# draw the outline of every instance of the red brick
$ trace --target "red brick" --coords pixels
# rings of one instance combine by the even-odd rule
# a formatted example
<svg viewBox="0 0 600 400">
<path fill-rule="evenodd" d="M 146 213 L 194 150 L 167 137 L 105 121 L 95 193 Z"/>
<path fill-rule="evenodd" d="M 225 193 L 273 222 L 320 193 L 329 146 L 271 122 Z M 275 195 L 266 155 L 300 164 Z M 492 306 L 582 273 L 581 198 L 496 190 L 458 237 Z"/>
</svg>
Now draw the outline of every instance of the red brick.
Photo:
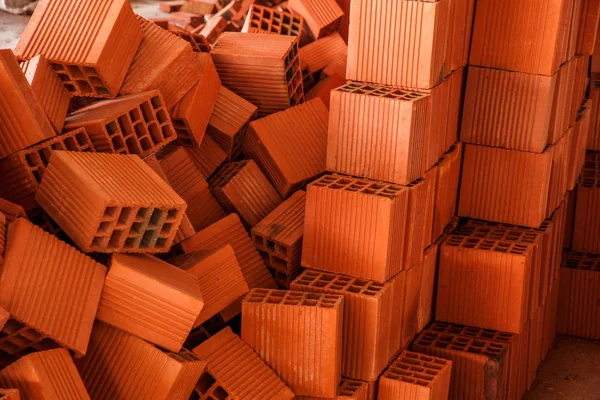
<svg viewBox="0 0 600 400">
<path fill-rule="evenodd" d="M 331 76 L 336 74 L 341 77 L 345 77 L 346 72 L 347 50 L 342 53 L 337 53 L 334 57 L 321 72 L 322 76 Z"/>
<path fill-rule="evenodd" d="M 325 68 L 340 57 L 345 61 L 347 54 L 347 45 L 338 33 L 336 32 L 323 37 L 300 48 L 299 53 L 300 61 L 303 67 L 308 68 L 309 73 L 313 74 Z M 340 75 L 345 76 L 345 68 L 344 72 Z"/>
<path fill-rule="evenodd" d="M 595 46 L 600 14 L 600 3 L 596 0 L 583 0 L 581 8 L 581 24 L 579 28 L 577 42 L 577 49 L 575 53 L 585 55 L 592 55 Z M 579 16 L 574 16 L 575 18 Z"/>
<path fill-rule="evenodd" d="M 331 91 L 340 86 L 343 86 L 346 82 L 344 78 L 337 74 L 323 78 L 305 94 L 306 102 L 316 98 L 320 98 L 323 102 L 325 106 L 329 109 L 330 105 L 330 97 Z"/>
<path fill-rule="evenodd" d="M 590 99 L 585 99 L 582 103 L 574 126 L 573 137 L 571 141 L 570 159 L 568 177 L 567 190 L 573 190 L 581 173 L 585 163 L 586 147 L 590 133 L 591 116 L 591 111 L 592 103 Z"/>
<path fill-rule="evenodd" d="M 419 298 L 417 316 L 416 333 L 421 332 L 433 319 L 436 294 L 436 288 L 439 253 L 439 247 L 445 238 L 441 237 L 437 241 L 427 248 L 424 251 L 421 269 L 420 279 Z"/>
<path fill-rule="evenodd" d="M 598 254 L 600 253 L 600 217 L 598 211 L 598 207 L 600 203 L 600 153 L 590 152 L 586 154 L 586 162 L 577 191 L 572 247 L 573 250 Z"/>
<path fill-rule="evenodd" d="M 288 12 L 280 12 L 276 10 L 256 4 L 252 4 L 248 12 L 242 31 L 248 33 L 274 33 L 284 35 L 288 35 L 302 37 L 304 20 L 301 16 L 294 15 Z"/>
<path fill-rule="evenodd" d="M 338 30 L 343 14 L 342 10 L 338 5 L 335 0 L 288 0 L 288 7 L 291 12 L 302 16 L 314 39 L 318 39 Z"/>
<path fill-rule="evenodd" d="M 200 34 L 190 32 L 186 32 L 179 30 L 173 30 L 169 29 L 169 31 L 184 40 L 188 42 L 192 47 L 194 52 L 203 53 L 208 53 L 211 51 L 212 47 L 204 36 Z"/>
<path fill-rule="evenodd" d="M 590 79 L 590 97 L 592 104 L 591 115 L 590 130 L 588 138 L 587 146 L 587 150 L 600 151 L 600 115 L 599 111 L 600 105 L 600 74 L 594 73 Z"/>
<path fill-rule="evenodd" d="M 225 16 L 213 15 L 199 32 L 199 34 L 205 36 L 207 40 L 210 44 L 214 44 L 219 38 L 222 34 L 227 28 L 229 23 Z M 236 2 L 230 2 L 235 4 Z"/>
<path fill-rule="evenodd" d="M 209 135 L 205 135 L 199 148 L 187 148 L 188 152 L 202 171 L 206 177 L 212 176 L 219 166 L 227 160 L 228 155 L 224 150 L 220 148 L 216 141 Z"/>
</svg>

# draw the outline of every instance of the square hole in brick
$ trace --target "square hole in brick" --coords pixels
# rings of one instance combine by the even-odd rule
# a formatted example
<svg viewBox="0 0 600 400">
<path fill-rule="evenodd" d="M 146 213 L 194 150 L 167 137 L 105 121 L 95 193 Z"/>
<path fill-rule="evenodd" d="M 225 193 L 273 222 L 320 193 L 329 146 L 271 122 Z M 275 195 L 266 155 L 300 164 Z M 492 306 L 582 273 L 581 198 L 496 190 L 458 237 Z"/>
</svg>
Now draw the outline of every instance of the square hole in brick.
<svg viewBox="0 0 600 400">
<path fill-rule="evenodd" d="M 115 230 L 111 235 L 108 246 L 110 248 L 117 248 L 121 247 L 123 242 L 125 241 L 125 237 L 127 236 L 127 232 L 123 230 Z"/>
<path fill-rule="evenodd" d="M 154 109 L 158 109 L 158 108 L 162 107 L 162 103 L 161 99 L 157 96 L 153 97 L 152 97 L 150 101 L 151 101 L 152 106 Z"/>
<path fill-rule="evenodd" d="M 93 241 L 92 239 L 91 247 L 98 248 L 104 248 L 106 245 L 108 241 L 108 237 L 107 236 L 103 236 L 101 237 L 94 237 Z"/>
<path fill-rule="evenodd" d="M 138 222 L 142 222 L 146 220 L 150 215 L 152 211 L 152 209 L 150 208 L 140 208 L 137 213 L 136 216 L 135 221 Z"/>
<path fill-rule="evenodd" d="M 76 85 L 80 93 L 85 94 L 92 94 L 95 92 L 94 91 L 88 82 L 83 80 L 77 80 L 73 82 L 76 84 Z"/>
<path fill-rule="evenodd" d="M 155 120 L 154 113 L 150 103 L 146 102 L 145 102 L 140 105 L 140 106 L 144 120 L 144 121 L 148 123 L 151 122 Z"/>
<path fill-rule="evenodd" d="M 120 213 L 121 208 L 119 207 L 112 207 L 110 206 L 105 208 L 104 214 L 102 218 L 103 221 L 111 221 L 115 220 Z"/>
<path fill-rule="evenodd" d="M 101 222 L 97 230 L 97 235 L 99 236 L 103 236 L 109 234 L 113 227 L 113 225 L 112 221 L 103 221 L 105 222 Z"/>
<path fill-rule="evenodd" d="M 195 389 L 201 393 L 202 394 L 206 394 L 210 389 L 216 382 L 216 380 L 210 373 L 206 372 L 204 373 L 203 373 L 196 385 Z"/>
<path fill-rule="evenodd" d="M 148 230 L 143 233 L 142 239 L 139 245 L 140 248 L 145 249 L 150 248 L 154 248 L 155 245 L 158 239 L 158 232 L 154 230 Z"/>
<path fill-rule="evenodd" d="M 163 142 L 162 130 L 161 129 L 158 125 L 157 123 L 152 123 L 148 125 L 147 129 L 150 135 L 151 140 L 153 144 L 158 144 Z"/>
</svg>

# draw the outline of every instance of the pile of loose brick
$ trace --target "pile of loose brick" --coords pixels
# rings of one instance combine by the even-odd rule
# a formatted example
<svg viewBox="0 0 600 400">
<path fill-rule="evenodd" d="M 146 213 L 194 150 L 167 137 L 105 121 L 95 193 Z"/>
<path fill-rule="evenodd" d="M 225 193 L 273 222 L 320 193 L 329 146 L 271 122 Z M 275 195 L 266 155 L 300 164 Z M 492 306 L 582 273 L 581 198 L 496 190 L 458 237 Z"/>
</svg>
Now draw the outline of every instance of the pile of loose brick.
<svg viewBox="0 0 600 400">
<path fill-rule="evenodd" d="M 596 49 L 600 2 L 592 0 L 195 0 L 160 2 L 168 17 L 149 20 L 135 14 L 128 0 L 41 0 L 15 49 L 0 50 L 0 399 L 262 400 L 309 399 L 367 400 L 520 399 L 528 389 L 557 332 L 600 340 L 600 40 Z"/>
</svg>

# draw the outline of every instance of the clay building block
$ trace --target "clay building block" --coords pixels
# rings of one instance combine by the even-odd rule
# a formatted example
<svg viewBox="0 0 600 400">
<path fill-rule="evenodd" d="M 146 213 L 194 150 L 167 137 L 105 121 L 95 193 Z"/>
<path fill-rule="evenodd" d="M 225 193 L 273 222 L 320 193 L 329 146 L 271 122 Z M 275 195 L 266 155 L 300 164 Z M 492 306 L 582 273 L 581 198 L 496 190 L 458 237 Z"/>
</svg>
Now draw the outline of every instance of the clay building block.
<svg viewBox="0 0 600 400">
<path fill-rule="evenodd" d="M 318 39 L 337 31 L 340 25 L 341 19 L 344 13 L 335 0 L 289 0 L 287 6 L 291 13 L 302 16 L 310 32 L 314 39 Z"/>
<path fill-rule="evenodd" d="M 414 265 L 422 256 L 423 217 L 425 202 L 425 186 L 423 180 L 406 187 L 385 182 L 369 180 L 334 174 L 327 174 L 307 186 L 307 194 L 302 259 L 303 267 L 345 274 L 381 282 L 385 282 L 402 270 Z M 357 222 L 362 221 L 359 230 Z"/>
<path fill-rule="evenodd" d="M 0 370 L 0 386 L 18 389 L 21 398 L 25 400 L 33 399 L 46 400 L 56 399 L 75 400 L 89 400 L 90 398 L 67 349 L 52 349 L 26 355 L 4 369 Z M 0 393 L 0 398 L 4 398 Z M 13 398 L 18 399 L 18 396 Z"/>
<path fill-rule="evenodd" d="M 218 0 L 186 0 L 183 4 L 179 11 L 197 14 L 201 15 L 208 14 L 214 14 L 218 9 L 222 8 L 222 2 Z"/>
<path fill-rule="evenodd" d="M 86 129 L 93 144 L 97 151 L 121 154 L 136 154 L 142 157 L 148 156 L 176 139 L 176 132 L 165 104 L 164 99 L 159 91 L 155 90 L 96 102 L 82 108 L 69 115 L 65 122 L 65 130 L 74 130 L 82 127 Z"/>
<path fill-rule="evenodd" d="M 575 116 L 572 106 L 573 97 L 577 97 L 577 102 L 580 102 L 583 95 L 584 88 L 579 88 L 577 82 L 581 77 L 585 78 L 585 74 L 582 68 L 578 68 L 580 63 L 585 64 L 582 57 L 576 57 L 564 63 L 553 77 L 556 82 L 556 87 L 554 91 L 553 107 L 552 107 L 548 138 L 548 144 L 555 143 L 574 122 Z"/>
<path fill-rule="evenodd" d="M 204 174 L 187 149 L 179 146 L 178 147 L 168 148 L 166 152 L 160 154 L 160 165 L 165 174 L 170 185 L 182 198 L 187 204 L 186 214 L 195 231 L 199 231 L 216 222 L 227 215 L 217 200 L 213 195 L 210 190 Z"/>
<path fill-rule="evenodd" d="M 374 397 L 370 397 L 371 392 L 369 388 L 369 383 L 345 378 L 342 378 L 341 382 L 334 397 L 329 399 L 338 400 L 374 400 Z M 325 398 L 310 396 L 296 396 L 295 400 L 322 400 Z"/>
<path fill-rule="evenodd" d="M 203 15 L 199 15 L 198 13 L 183 11 L 177 10 L 179 11 L 172 12 L 169 18 L 171 20 L 175 20 L 184 22 L 187 25 L 191 26 L 192 28 L 196 28 L 204 23 L 204 19 Z"/>
<path fill-rule="evenodd" d="M 550 146 L 541 154 L 483 146 L 466 144 L 464 148 L 464 153 L 458 211 L 459 216 L 533 227 L 538 227 L 548 215 L 547 207 L 549 195 L 554 147 Z M 521 171 L 530 171 L 524 175 Z"/>
<path fill-rule="evenodd" d="M 416 332 L 421 332 L 433 320 L 434 314 L 434 309 L 436 294 L 437 275 L 439 254 L 439 247 L 441 243 L 445 238 L 441 236 L 437 241 L 425 249 L 423 253 L 423 258 L 421 268 L 419 295 L 419 299 L 417 315 Z"/>
<path fill-rule="evenodd" d="M 308 181 L 325 172 L 327 152 L 328 110 L 320 99 L 315 99 L 283 111 L 278 112 L 251 122 L 248 129 L 242 148 L 243 153 L 253 159 L 266 174 L 281 196 L 285 198 L 295 191 L 301 189 Z M 297 151 L 302 148 L 302 152 Z"/>
<path fill-rule="evenodd" d="M 231 245 L 224 245 L 212 251 L 200 251 L 182 255 L 168 259 L 169 263 L 178 267 L 197 279 L 204 301 L 204 305 L 194 324 L 197 327 L 222 311 L 247 293 L 249 289 L 233 249 Z"/>
<path fill-rule="evenodd" d="M 254 244 L 261 254 L 272 274 L 280 285 L 288 288 L 290 284 L 302 271 L 301 262 L 302 240 L 303 238 L 306 195 L 305 191 L 297 191 L 252 228 L 251 235 Z"/>
<path fill-rule="evenodd" d="M 85 355 L 106 272 L 106 268 L 85 255 L 24 219 L 20 218 L 11 223 L 8 229 L 4 262 L 2 266 L 2 279 L 0 283 L 0 306 L 10 313 L 11 318 L 4 327 L 0 336 L 0 354 L 20 355 L 37 350 L 42 350 L 59 346 L 69 349 L 77 356 Z"/>
<path fill-rule="evenodd" d="M 179 11 L 186 2 L 187 1 L 162 1 L 160 2 L 159 3 L 159 9 L 164 12 L 169 13 L 173 13 Z"/>
<path fill-rule="evenodd" d="M 598 211 L 598 206 L 600 203 L 600 153 L 587 152 L 586 161 L 579 184 L 577 187 L 577 192 L 573 230 L 572 250 L 600 254 L 600 218 Z"/>
<path fill-rule="evenodd" d="M 282 202 L 282 198 L 257 165 L 253 160 L 243 160 L 243 161 L 227 163 L 222 166 L 209 181 L 211 191 L 227 212 L 234 212 L 239 214 L 241 218 L 249 227 L 253 227 L 278 206 Z"/>
<path fill-rule="evenodd" d="M 578 33 L 576 54 L 587 55 L 592 55 L 595 47 L 600 14 L 600 2 L 593 0 L 583 0 L 581 7 L 581 21 Z"/>
<path fill-rule="evenodd" d="M 228 327 L 227 327 L 197 347 L 193 351 L 197 356 L 206 361 L 208 367 L 196 385 L 195 392 L 202 400 L 224 398 L 233 400 L 294 399 L 294 394 L 286 385 L 259 357 L 248 344 L 247 344 Z M 233 364 L 231 360 L 237 360 Z"/>
<path fill-rule="evenodd" d="M 201 35 L 205 36 L 207 40 L 210 44 L 214 44 L 228 27 L 229 23 L 225 17 L 217 15 L 213 15 L 208 21 L 199 32 Z M 231 3 L 236 3 L 235 1 Z"/>
<path fill-rule="evenodd" d="M 535 260 L 535 249 L 528 238 L 520 238 L 514 242 L 492 239 L 484 239 L 473 236 L 450 235 L 440 246 L 439 271 L 437 293 L 436 320 L 520 334 L 529 316 L 530 300 L 532 295 L 530 287 Z"/>
<path fill-rule="evenodd" d="M 452 361 L 452 366 L 449 398 L 490 399 L 505 399 L 508 368 L 506 357 L 508 347 L 504 344 L 483 339 L 475 339 L 447 334 L 442 334 L 425 329 L 411 345 L 412 351 Z"/>
<path fill-rule="evenodd" d="M 334 397 L 341 379 L 343 315 L 344 295 L 323 294 L 263 289 L 252 289 L 242 302 L 242 338 L 290 388 L 294 394 L 321 397 Z M 291 331 L 289 326 L 298 326 L 297 330 Z M 296 346 L 288 346 L 292 341 Z"/>
<path fill-rule="evenodd" d="M 270 35 L 255 33 L 224 32 L 211 52 L 222 84 L 246 100 L 258 107 L 258 115 L 262 116 L 286 109 L 302 102 L 303 96 L 302 80 L 298 55 L 298 41 L 296 37 L 284 35 Z"/>
<path fill-rule="evenodd" d="M 246 282 L 249 288 L 261 287 L 268 288 L 273 288 L 277 287 L 271 275 L 267 269 L 262 259 L 240 220 L 239 216 L 235 214 L 231 214 L 201 231 L 185 241 L 181 242 L 181 247 L 186 254 L 192 253 L 198 251 L 210 251 L 221 247 L 228 244 L 232 246 Z M 220 313 L 221 317 L 226 321 L 240 312 L 240 303 L 237 302 Z"/>
<path fill-rule="evenodd" d="M 572 143 L 575 138 L 575 130 L 572 126 L 560 138 L 555 144 L 551 146 L 553 154 L 550 183 L 548 193 L 548 199 L 546 209 L 548 214 L 556 209 L 563 200 L 569 185 L 569 177 L 571 165 L 576 162 L 571 152 Z"/>
<path fill-rule="evenodd" d="M 322 100 L 325 106 L 329 109 L 330 105 L 330 99 L 331 91 L 338 87 L 343 86 L 346 82 L 344 78 L 338 74 L 334 74 L 334 75 L 323 78 L 312 87 L 305 95 L 305 100 L 308 101 L 318 98 Z"/>
<path fill-rule="evenodd" d="M 186 41 L 191 45 L 194 52 L 203 53 L 208 53 L 211 51 L 212 47 L 204 36 L 198 33 L 186 32 L 179 30 L 173 30 L 169 29 L 170 32 L 177 36 Z"/>
<path fill-rule="evenodd" d="M 202 77 L 203 65 L 201 60 L 186 41 L 161 28 L 152 22 L 137 15 L 137 20 L 143 31 L 143 38 L 119 92 L 120 95 L 132 94 L 157 89 L 161 91 L 167 111 L 171 110 Z"/>
<path fill-rule="evenodd" d="M 7 222 L 10 223 L 16 219 L 20 217 L 27 219 L 27 215 L 22 207 L 7 200 L 0 197 L 0 210 L 6 217 Z"/>
<path fill-rule="evenodd" d="M 586 148 L 589 150 L 600 151 L 600 79 L 600 74 L 596 73 L 593 73 L 590 78 L 590 87 L 589 91 L 592 104 L 591 114 L 590 131 Z M 600 41 L 598 41 L 599 45 Z"/>
<path fill-rule="evenodd" d="M 382 86 L 358 83 L 349 83 L 331 92 L 327 156 L 327 169 L 340 173 L 402 184 L 407 184 L 421 177 L 424 172 L 425 143 L 428 127 L 423 122 L 426 118 L 430 104 L 430 95 Z"/>
<path fill-rule="evenodd" d="M 21 400 L 20 393 L 18 389 L 0 389 L 0 397 L 4 400 Z"/>
<path fill-rule="evenodd" d="M 228 155 L 224 150 L 220 148 L 217 142 L 209 135 L 205 135 L 199 148 L 187 148 L 188 152 L 202 171 L 206 177 L 212 176 L 219 166 L 227 160 Z"/>
<path fill-rule="evenodd" d="M 347 52 L 335 54 L 335 56 L 327 65 L 321 72 L 321 76 L 332 76 L 337 74 L 341 77 L 345 77 L 346 69 L 347 53 Z M 325 41 L 325 38 L 321 39 Z"/>
<path fill-rule="evenodd" d="M 573 136 L 571 140 L 571 145 L 569 153 L 570 165 L 567 165 L 568 169 L 567 188 L 570 192 L 573 190 L 578 182 L 578 178 L 582 171 L 585 164 L 586 152 L 586 146 L 590 132 L 591 118 L 591 99 L 584 99 L 578 112 L 577 118 L 573 130 Z"/>
<path fill-rule="evenodd" d="M 152 256 L 143 254 L 137 255 L 115 254 L 112 258 L 96 317 L 97 319 L 173 352 L 179 352 L 193 327 L 204 305 L 201 287 L 196 277 L 166 262 Z"/>
<path fill-rule="evenodd" d="M 59 77 L 45 57 L 41 55 L 37 55 L 29 60 L 25 61 L 20 65 L 30 85 L 38 100 L 39 104 L 42 108 L 56 132 L 61 133 L 71 98 L 71 95 L 63 85 Z"/>
<path fill-rule="evenodd" d="M 186 204 L 168 184 L 137 156 L 96 153 L 54 151 L 36 195 L 36 201 L 83 251 L 107 252 L 145 252 L 150 253 L 165 252 L 169 250 L 186 209 Z"/>
<path fill-rule="evenodd" d="M 76 366 L 87 389 L 93 399 L 101 398 L 131 400 L 187 400 L 192 393 L 197 381 L 205 370 L 206 362 L 200 359 L 192 352 L 183 349 L 180 353 L 166 352 L 143 340 L 128 333 L 101 322 L 97 322 L 92 333 L 89 352 L 86 356 L 75 361 Z"/>
<path fill-rule="evenodd" d="M 461 140 L 468 143 L 541 153 L 547 145 L 550 123 L 557 84 L 557 74 L 546 76 L 471 66 L 468 71 L 467 87 L 465 95 L 461 134 Z"/>
<path fill-rule="evenodd" d="M 171 117 L 178 136 L 178 143 L 184 146 L 199 147 L 202 142 L 213 108 L 215 104 L 221 83 L 212 59 L 210 55 L 206 53 L 196 54 L 200 61 L 201 76 L 199 80 L 173 109 L 171 112 Z"/>
<path fill-rule="evenodd" d="M 308 69 L 309 74 L 314 74 L 323 69 L 340 58 L 345 62 L 347 55 L 347 46 L 341 36 L 336 32 L 323 37 L 300 48 L 299 53 L 300 61 L 303 67 Z M 341 75 L 345 77 L 345 68 Z"/>
<path fill-rule="evenodd" d="M 257 111 L 257 107 L 252 104 L 225 87 L 221 86 L 207 127 L 206 132 L 226 153 L 230 160 L 238 156 L 250 121 L 255 118 Z"/>
<path fill-rule="evenodd" d="M 378 394 L 378 398 L 382 400 L 390 400 L 399 398 L 409 400 L 422 400 L 446 399 L 449 397 L 452 362 L 448 360 L 404 350 L 383 374 L 379 381 Z"/>
<path fill-rule="evenodd" d="M 478 1 L 473 29 L 473 41 L 471 45 L 470 64 L 480 66 L 549 76 L 553 75 L 567 58 L 567 53 L 564 42 L 568 36 L 570 12 L 572 12 L 573 2 L 561 0 L 522 2 L 517 0 L 505 1 L 500 5 L 490 0 Z"/>
<path fill-rule="evenodd" d="M 25 75 L 20 68 L 14 55 L 10 49 L 0 50 L 0 109 L 0 116 L 3 122 L 0 128 L 0 159 L 10 155 L 18 151 L 55 136 L 55 131 L 44 111 L 44 109 L 35 92 L 29 84 Z"/>
<path fill-rule="evenodd" d="M 62 1 L 59 6 L 51 0 L 45 0 L 40 2 L 15 48 L 15 54 L 21 59 L 30 59 L 40 54 L 44 56 L 58 74 L 66 89 L 74 95 L 93 97 L 116 97 L 142 38 L 142 31 L 136 21 L 135 15 L 129 2 L 125 0 L 92 0 L 83 6 L 76 0 Z"/>
<path fill-rule="evenodd" d="M 256 4 L 252 4 L 249 9 L 242 31 L 248 33 L 270 33 L 295 36 L 302 37 L 304 20 L 302 16 L 295 15 L 288 12 L 280 12 L 271 8 Z"/>
<path fill-rule="evenodd" d="M 342 376 L 367 381 L 375 380 L 387 366 L 388 362 L 398 351 L 392 338 L 391 319 L 394 318 L 393 309 L 394 294 L 391 282 L 379 283 L 344 275 L 321 272 L 315 270 L 307 269 L 295 280 L 289 285 L 291 290 L 304 292 L 334 294 L 344 296 L 342 366 Z"/>
</svg>

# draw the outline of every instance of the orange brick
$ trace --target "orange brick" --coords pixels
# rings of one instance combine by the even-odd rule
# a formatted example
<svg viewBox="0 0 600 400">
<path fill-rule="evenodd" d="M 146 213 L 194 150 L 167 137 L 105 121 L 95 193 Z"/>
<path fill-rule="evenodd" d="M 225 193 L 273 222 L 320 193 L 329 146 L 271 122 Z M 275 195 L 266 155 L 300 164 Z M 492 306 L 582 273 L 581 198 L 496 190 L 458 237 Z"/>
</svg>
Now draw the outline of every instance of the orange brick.
<svg viewBox="0 0 600 400">
<path fill-rule="evenodd" d="M 307 102 L 316 98 L 320 98 L 323 102 L 325 106 L 329 109 L 330 105 L 330 99 L 331 91 L 340 86 L 344 85 L 346 81 L 339 74 L 334 74 L 334 75 L 323 78 L 314 86 L 306 93 L 305 98 Z"/>
<path fill-rule="evenodd" d="M 573 232 L 572 249 L 578 251 L 596 254 L 600 253 L 600 230 L 598 210 L 598 206 L 600 203 L 600 153 L 594 152 L 589 152 L 586 156 L 586 162 L 577 191 Z"/>
<path fill-rule="evenodd" d="M 433 320 L 434 312 L 434 307 L 436 295 L 436 288 L 439 252 L 439 246 L 445 238 L 442 236 L 434 243 L 424 250 L 421 270 L 418 308 L 417 315 L 417 325 L 416 332 L 420 332 Z"/>
<path fill-rule="evenodd" d="M 273 9 L 256 4 L 252 4 L 249 9 L 242 31 L 248 33 L 272 33 L 284 35 L 289 35 L 298 37 L 302 36 L 303 30 L 304 18 L 284 11 L 281 12 Z"/>
<path fill-rule="evenodd" d="M 5 400 L 19 400 L 21 399 L 19 390 L 17 389 L 0 389 L 0 398 L 4 399 Z"/>
<path fill-rule="evenodd" d="M 369 396 L 369 384 L 361 381 L 344 378 L 343 377 L 335 395 L 332 399 L 335 400 L 373 400 L 375 399 Z M 296 396 L 295 400 L 322 400 L 322 397 L 306 396 Z"/>
<path fill-rule="evenodd" d="M 212 48 L 205 37 L 202 35 L 195 33 L 178 30 L 173 30 L 169 29 L 169 31 L 184 40 L 188 42 L 192 47 L 195 52 L 209 53 Z"/>
<path fill-rule="evenodd" d="M 343 11 L 338 5 L 335 0 L 288 0 L 288 7 L 291 12 L 302 16 L 314 39 L 318 39 L 338 30 L 343 15 Z"/>
<path fill-rule="evenodd" d="M 187 148 L 188 152 L 202 171 L 206 177 L 212 176 L 220 165 L 226 161 L 229 155 L 224 150 L 220 148 L 216 141 L 212 137 L 205 135 L 199 148 Z"/>
<path fill-rule="evenodd" d="M 24 209 L 20 206 L 0 197 L 0 212 L 5 214 L 6 218 L 9 223 L 20 217 L 27 219 Z"/>
<path fill-rule="evenodd" d="M 313 74 L 325 68 L 338 59 L 338 57 L 343 57 L 344 63 L 347 56 L 347 45 L 338 33 L 335 32 L 331 34 L 323 37 L 300 48 L 299 53 L 300 61 L 303 67 L 308 68 L 309 73 Z M 345 77 L 345 68 L 341 75 Z"/>
</svg>

